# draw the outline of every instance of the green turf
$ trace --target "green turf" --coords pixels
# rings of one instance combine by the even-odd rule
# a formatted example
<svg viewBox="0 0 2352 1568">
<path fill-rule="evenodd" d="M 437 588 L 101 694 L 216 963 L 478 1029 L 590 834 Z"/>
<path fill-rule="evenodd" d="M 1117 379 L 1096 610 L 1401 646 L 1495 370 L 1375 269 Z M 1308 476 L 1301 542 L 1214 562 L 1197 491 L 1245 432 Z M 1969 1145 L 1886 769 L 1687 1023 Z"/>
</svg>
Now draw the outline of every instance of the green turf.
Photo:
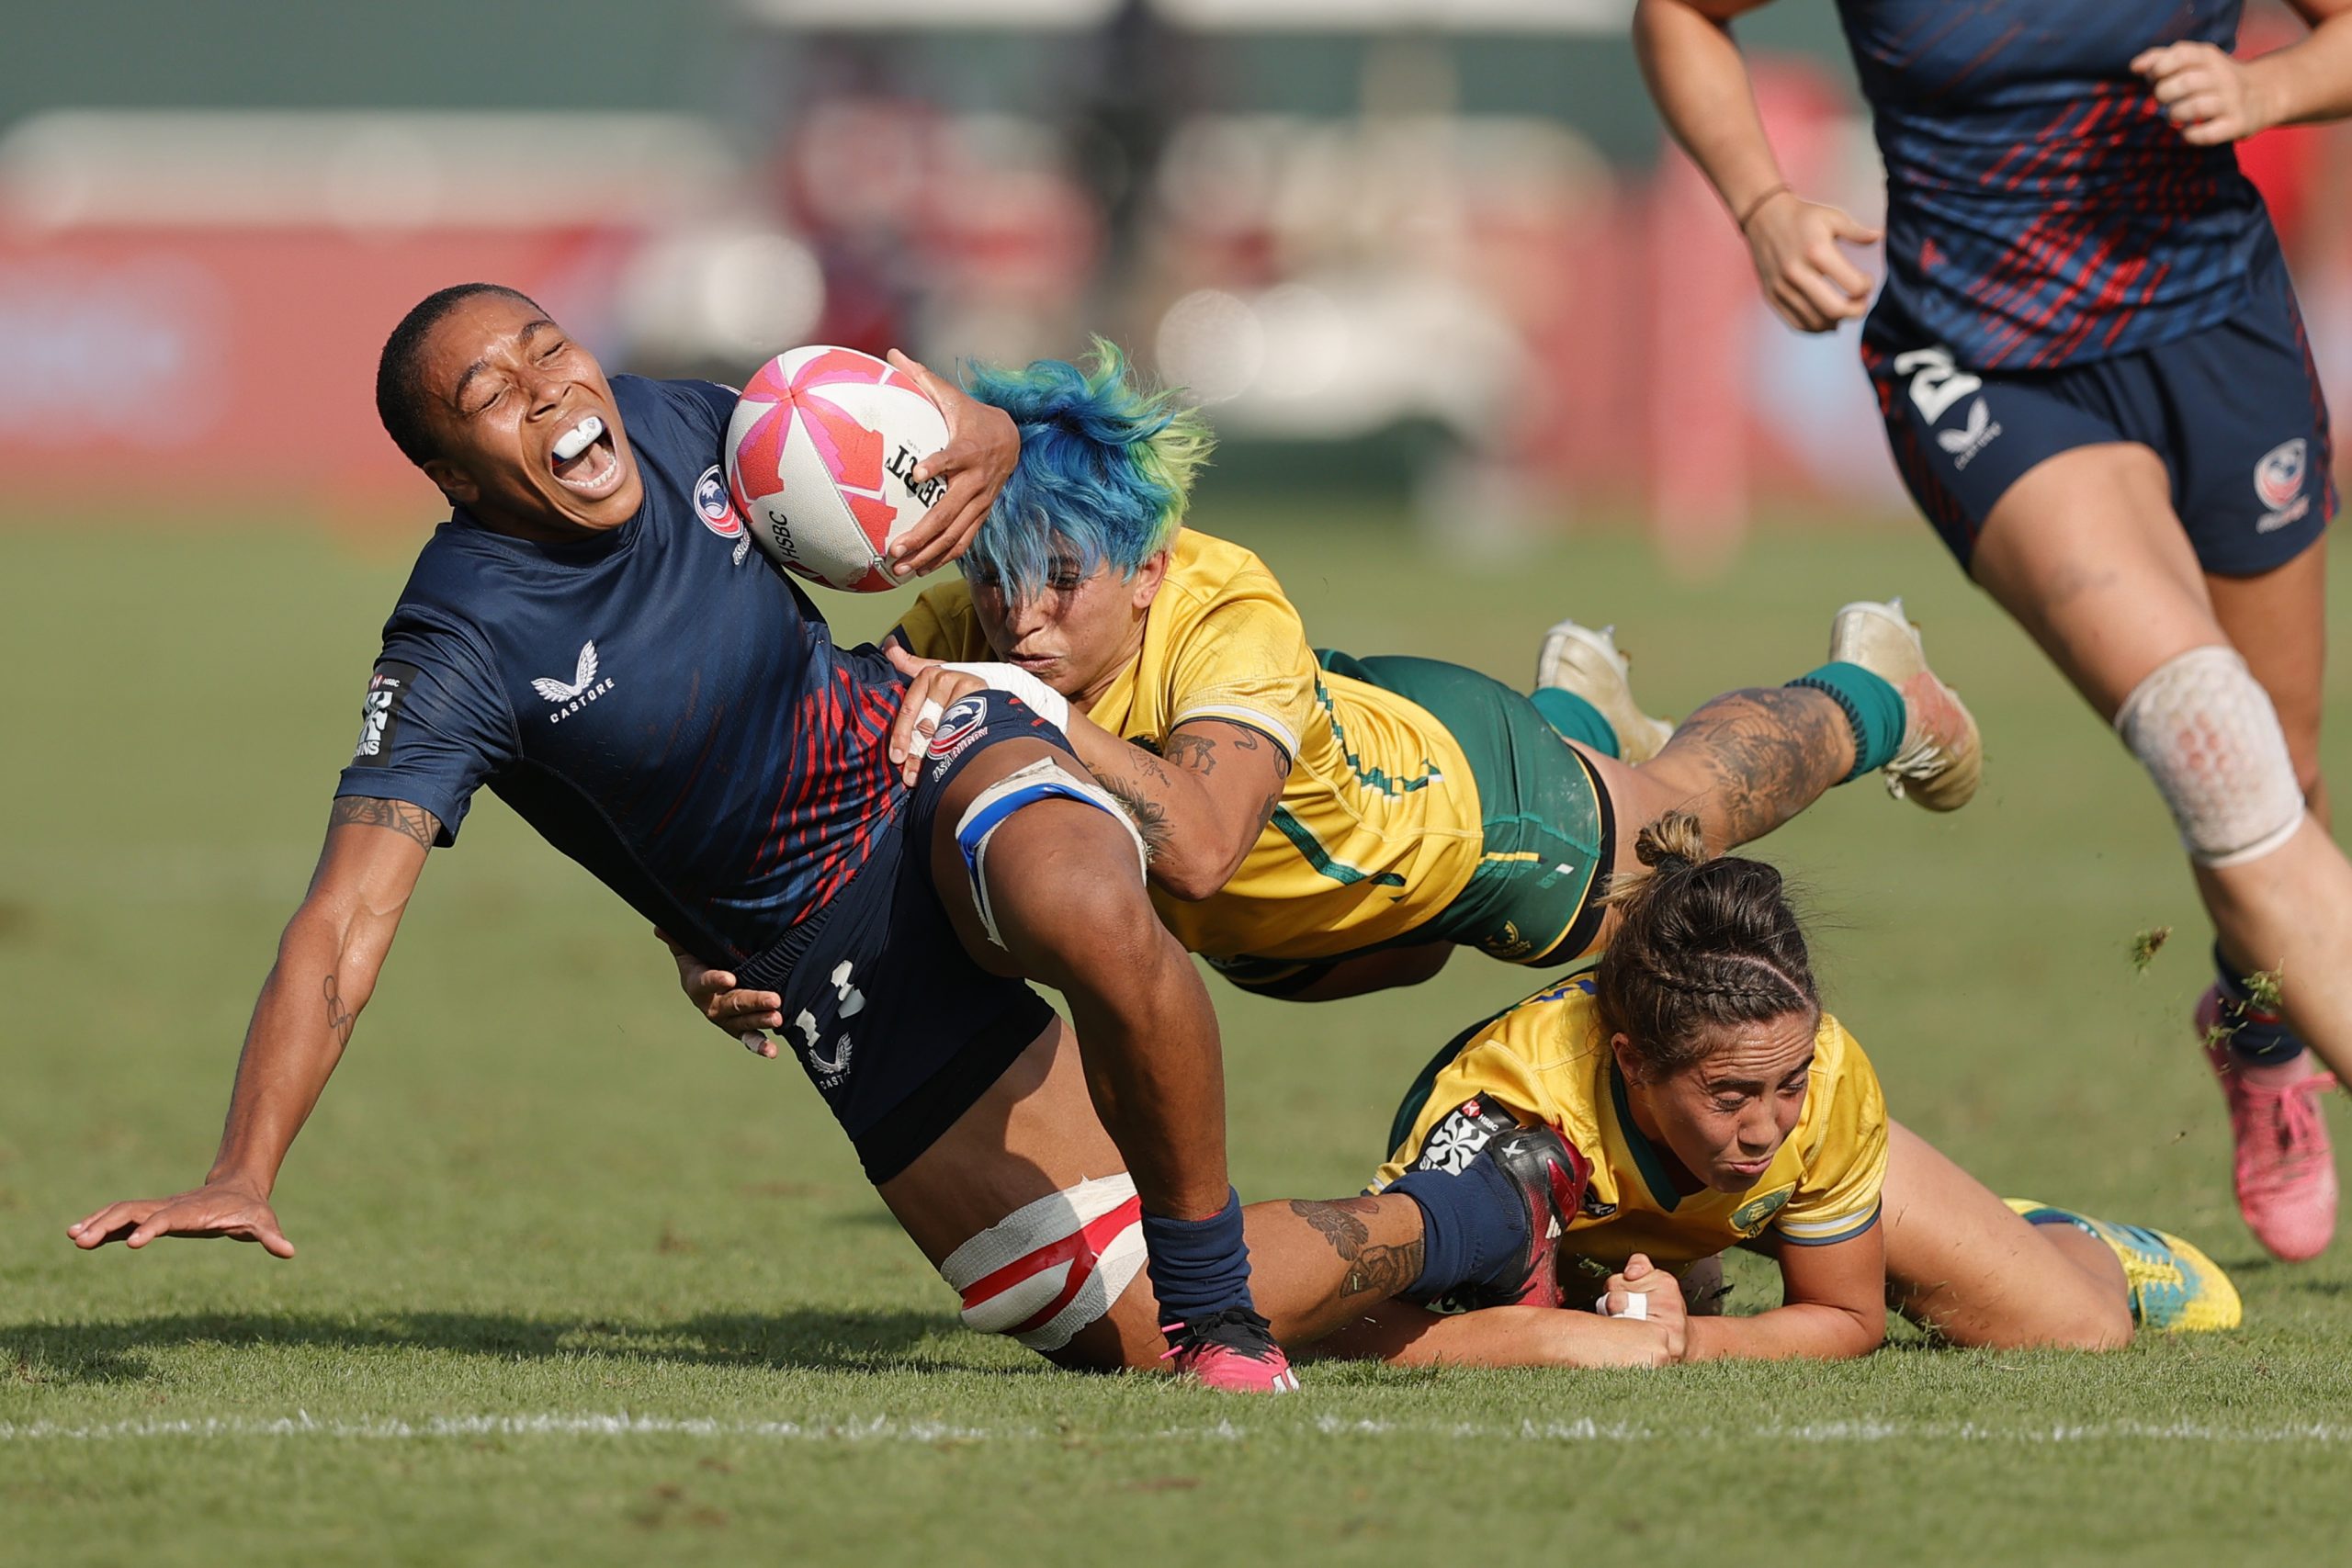
<svg viewBox="0 0 2352 1568">
<path fill-rule="evenodd" d="M 1151 1380 L 1070 1378 L 956 1326 L 949 1296 L 883 1213 L 800 1074 L 735 1049 L 684 1010 L 664 957 L 630 914 L 489 801 L 430 871 L 346 1063 L 288 1166 L 278 1197 L 297 1260 L 229 1244 L 75 1255 L 61 1228 L 96 1202 L 191 1183 L 209 1158 L 244 1013 L 310 864 L 405 547 L 277 533 L 0 535 L 0 1559 L 28 1562 L 1097 1562 L 1126 1551 L 1157 1562 L 1784 1559 L 1815 1564 L 2076 1560 L 2207 1562 L 2263 1542 L 2306 1556 L 2352 1529 L 2348 1250 L 2299 1269 L 2261 1266 L 2228 1201 L 2224 1126 L 2187 1029 L 2207 938 L 2162 812 L 2122 751 L 1916 527 L 1777 537 L 1724 581 L 1679 586 L 1629 537 L 1594 536 L 1509 562 L 1448 569 L 1392 525 L 1335 516 L 1276 530 L 1227 514 L 1291 585 L 1317 637 L 1353 650 L 1439 653 L 1521 679 L 1540 627 L 1563 612 L 1618 622 L 1645 695 L 1667 709 L 1816 663 L 1835 604 L 1900 589 L 1985 723 L 1988 784 L 1969 811 L 1935 819 L 1858 784 L 1768 846 L 1810 886 L 1830 999 L 1873 1053 L 1897 1112 L 2001 1188 L 2186 1231 L 2238 1270 L 2248 1328 L 2109 1357 L 1965 1356 L 1904 1345 L 1856 1365 L 1609 1374 L 1433 1374 L 1317 1367 L 1301 1398 L 1242 1404 Z M 1438 1041 L 1526 988 L 1522 973 L 1467 956 L 1419 991 L 1307 1010 L 1218 992 L 1228 1028 L 1235 1177 L 1249 1196 L 1350 1191 L 1372 1169 L 1398 1089 Z M 833 597 L 845 628 L 878 630 L 888 606 Z M 2167 924 L 2179 934 L 2139 973 L 2134 935 Z M 1738 1301 L 1764 1301 L 1770 1276 L 1743 1266 Z"/>
</svg>

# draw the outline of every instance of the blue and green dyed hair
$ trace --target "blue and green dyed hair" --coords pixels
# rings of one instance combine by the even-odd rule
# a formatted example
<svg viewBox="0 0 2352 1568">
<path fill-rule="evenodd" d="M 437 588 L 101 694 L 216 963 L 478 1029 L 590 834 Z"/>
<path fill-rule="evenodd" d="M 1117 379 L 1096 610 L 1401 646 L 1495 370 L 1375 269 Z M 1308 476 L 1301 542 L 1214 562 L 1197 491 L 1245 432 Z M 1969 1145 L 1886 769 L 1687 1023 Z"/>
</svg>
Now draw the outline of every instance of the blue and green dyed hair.
<svg viewBox="0 0 2352 1568">
<path fill-rule="evenodd" d="M 1206 460 L 1215 442 L 1204 419 L 1170 390 L 1148 391 L 1132 383 L 1125 357 L 1115 344 L 1098 337 L 1086 367 L 1048 358 L 1018 369 L 975 364 L 967 377 L 970 394 L 1010 413 L 1022 436 L 1019 461 L 963 560 L 968 574 L 1000 582 L 1012 602 L 1023 603 L 1042 591 L 1057 558 L 1074 558 L 1086 576 L 1106 562 L 1129 578 L 1152 554 L 1170 545 L 1182 524 L 1194 473 Z"/>
</svg>

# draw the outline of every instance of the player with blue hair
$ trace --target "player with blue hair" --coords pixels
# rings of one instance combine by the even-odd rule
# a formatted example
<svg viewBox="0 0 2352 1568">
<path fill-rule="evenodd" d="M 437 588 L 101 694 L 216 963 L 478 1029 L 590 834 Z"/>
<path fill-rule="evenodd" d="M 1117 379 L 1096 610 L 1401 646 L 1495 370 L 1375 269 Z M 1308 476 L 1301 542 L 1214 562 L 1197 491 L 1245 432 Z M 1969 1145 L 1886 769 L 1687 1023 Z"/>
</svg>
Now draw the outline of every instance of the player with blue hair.
<svg viewBox="0 0 2352 1568">
<path fill-rule="evenodd" d="M 1009 412 L 1022 436 L 1020 459 L 952 582 L 926 592 L 896 630 L 893 658 L 912 680 L 892 747 L 910 773 L 945 705 L 983 684 L 1018 691 L 1065 729 L 1088 769 L 1128 808 L 1148 844 L 1153 903 L 1178 938 L 1245 988 L 1300 1000 L 1322 999 L 1427 979 L 1463 944 L 1526 965 L 1566 963 L 1602 943 L 1601 874 L 1628 863 L 1635 830 L 1672 808 L 1696 811 L 1710 844 L 1723 849 L 1760 837 L 1839 782 L 1883 768 L 1895 792 L 1943 811 L 1967 801 L 1980 772 L 1976 728 L 1962 704 L 1931 671 L 1899 604 L 1848 604 L 1836 617 L 1830 662 L 1786 686 L 1736 690 L 1707 703 L 1678 729 L 1642 713 L 1610 632 L 1563 621 L 1547 635 L 1532 697 L 1453 663 L 1317 651 L 1274 575 L 1248 548 L 1185 526 L 1192 485 L 1213 446 L 1204 419 L 1170 392 L 1139 387 L 1116 346 L 1098 340 L 1091 361 L 973 369 L 973 395 Z M 771 1000 L 690 965 L 683 978 L 709 1018 L 737 1032 L 775 1026 Z"/>
<path fill-rule="evenodd" d="M 1203 416 L 1165 391 L 1149 392 L 1135 386 L 1118 346 L 1098 337 L 1091 368 L 1047 359 L 1018 368 L 979 365 L 969 375 L 969 392 L 1011 415 L 1024 436 L 1022 455 L 992 510 L 1014 525 L 981 530 L 967 554 L 969 567 L 1024 600 L 1041 592 L 1061 560 L 1088 576 L 1107 563 L 1130 578 L 1150 557 L 1170 545 L 1182 525 L 1195 474 L 1207 461 L 1215 441 Z"/>
</svg>

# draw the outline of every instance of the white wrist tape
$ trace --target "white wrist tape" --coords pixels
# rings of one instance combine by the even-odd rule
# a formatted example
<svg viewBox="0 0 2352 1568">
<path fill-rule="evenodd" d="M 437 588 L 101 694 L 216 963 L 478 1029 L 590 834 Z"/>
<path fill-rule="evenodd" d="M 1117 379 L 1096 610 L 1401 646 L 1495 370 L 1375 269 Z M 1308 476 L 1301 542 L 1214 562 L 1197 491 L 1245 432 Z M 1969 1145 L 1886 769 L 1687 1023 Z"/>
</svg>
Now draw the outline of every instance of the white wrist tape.
<svg viewBox="0 0 2352 1568">
<path fill-rule="evenodd" d="M 2119 736 L 2147 770 L 2171 810 L 2192 861 L 2205 867 L 2223 867 L 2260 858 L 2280 848 L 2301 826 L 2306 808 L 2280 722 L 2267 694 L 2234 649 L 2211 644 L 2189 649 L 2156 668 L 2125 698 L 2114 720 Z"/>
<path fill-rule="evenodd" d="M 975 676 L 990 687 L 1009 693 L 1031 707 L 1033 711 L 1057 728 L 1067 729 L 1069 715 L 1069 701 L 1034 675 L 1013 664 L 1001 662 L 949 662 L 944 667 Z"/>
</svg>

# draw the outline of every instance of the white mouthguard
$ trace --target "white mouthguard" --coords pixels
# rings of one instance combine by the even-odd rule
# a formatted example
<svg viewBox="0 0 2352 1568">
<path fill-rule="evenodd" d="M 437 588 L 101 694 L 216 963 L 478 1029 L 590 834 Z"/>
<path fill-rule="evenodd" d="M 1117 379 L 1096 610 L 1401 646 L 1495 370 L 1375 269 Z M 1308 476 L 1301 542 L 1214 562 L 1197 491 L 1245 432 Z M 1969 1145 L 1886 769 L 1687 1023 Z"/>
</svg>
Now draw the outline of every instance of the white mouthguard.
<svg viewBox="0 0 2352 1568">
<path fill-rule="evenodd" d="M 576 457 L 603 434 L 605 428 L 600 417 L 590 415 L 558 440 L 553 448 L 554 457 L 560 461 L 567 461 Z"/>
</svg>

